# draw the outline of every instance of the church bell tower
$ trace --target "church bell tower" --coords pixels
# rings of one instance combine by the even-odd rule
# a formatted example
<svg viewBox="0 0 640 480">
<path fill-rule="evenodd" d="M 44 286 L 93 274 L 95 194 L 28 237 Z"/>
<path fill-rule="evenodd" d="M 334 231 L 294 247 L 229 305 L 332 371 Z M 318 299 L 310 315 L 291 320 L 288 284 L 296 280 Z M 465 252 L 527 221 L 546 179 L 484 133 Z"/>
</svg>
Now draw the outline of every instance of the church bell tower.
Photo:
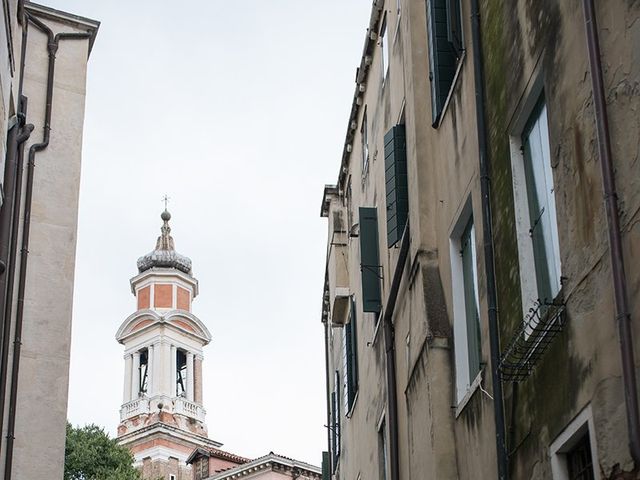
<svg viewBox="0 0 640 480">
<path fill-rule="evenodd" d="M 194 449 L 202 447 L 218 447 L 222 445 L 208 438 L 203 401 L 203 347 L 210 342 L 212 337 L 204 323 L 191 312 L 192 302 L 198 294 L 198 282 L 192 273 L 192 261 L 176 252 L 169 224 L 171 216 L 166 209 L 161 215 L 163 225 L 154 250 L 137 260 L 138 274 L 130 280 L 131 290 L 137 301 L 137 310 L 122 323 L 116 334 L 116 340 L 124 346 L 124 387 L 117 441 L 131 450 L 144 478 L 163 478 L 175 480 L 191 479 L 190 467 L 185 462 Z"/>
</svg>

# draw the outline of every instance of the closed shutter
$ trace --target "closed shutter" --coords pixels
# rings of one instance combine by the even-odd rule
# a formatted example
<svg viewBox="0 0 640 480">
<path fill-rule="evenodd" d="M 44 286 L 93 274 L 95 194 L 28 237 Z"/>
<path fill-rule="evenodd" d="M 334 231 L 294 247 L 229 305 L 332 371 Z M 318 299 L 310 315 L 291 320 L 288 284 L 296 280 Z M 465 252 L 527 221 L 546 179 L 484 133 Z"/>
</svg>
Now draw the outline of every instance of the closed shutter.
<svg viewBox="0 0 640 480">
<path fill-rule="evenodd" d="M 406 144 L 405 129 L 404 125 L 396 125 L 384 135 L 385 171 L 387 226 L 387 246 L 392 247 L 400 240 L 406 224 L 408 215 L 408 196 L 407 173 Z"/>
<path fill-rule="evenodd" d="M 379 258 L 378 235 L 378 225 L 377 212 L 376 208 L 366 207 L 360 207 L 359 212 L 360 234 L 359 232 L 360 244 L 361 266 L 362 294 L 363 311 L 378 313 L 381 311 L 381 288 L 380 284 L 381 270 Z"/>
</svg>

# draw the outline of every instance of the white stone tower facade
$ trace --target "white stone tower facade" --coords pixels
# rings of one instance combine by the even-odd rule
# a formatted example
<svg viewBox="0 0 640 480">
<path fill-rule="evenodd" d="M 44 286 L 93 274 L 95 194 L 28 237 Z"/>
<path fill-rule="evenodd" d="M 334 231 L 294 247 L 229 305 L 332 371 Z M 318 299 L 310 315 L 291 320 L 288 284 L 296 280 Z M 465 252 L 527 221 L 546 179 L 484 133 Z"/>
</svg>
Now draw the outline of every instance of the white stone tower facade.
<svg viewBox="0 0 640 480">
<path fill-rule="evenodd" d="M 161 216 L 163 223 L 155 250 L 137 260 L 139 274 L 131 279 L 131 289 L 137 301 L 137 310 L 124 321 L 116 334 L 116 339 L 125 347 L 123 401 L 120 411 L 120 424 L 118 428 L 118 441 L 131 450 L 145 478 L 190 479 L 190 468 L 185 462 L 193 450 L 200 447 L 218 447 L 222 444 L 208 439 L 202 395 L 203 347 L 211 341 L 211 335 L 204 323 L 191 313 L 192 300 L 198 295 L 198 281 L 192 276 L 191 259 L 176 253 L 169 223 L 171 216 L 166 209 Z"/>
</svg>

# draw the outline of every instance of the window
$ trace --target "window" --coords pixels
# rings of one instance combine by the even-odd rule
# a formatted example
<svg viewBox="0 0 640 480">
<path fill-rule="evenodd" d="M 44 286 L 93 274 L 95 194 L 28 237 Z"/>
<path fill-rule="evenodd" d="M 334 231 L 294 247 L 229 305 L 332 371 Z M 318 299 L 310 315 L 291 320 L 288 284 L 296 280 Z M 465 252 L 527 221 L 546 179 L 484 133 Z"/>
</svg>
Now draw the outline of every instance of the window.
<svg viewBox="0 0 640 480">
<path fill-rule="evenodd" d="M 475 242 L 475 231 L 473 219 L 470 215 L 471 206 L 469 201 L 465 209 L 468 213 L 461 217 L 466 220 L 459 222 L 452 235 L 451 252 L 454 310 L 454 337 L 457 401 L 461 403 L 480 371 L 481 365 L 481 353 L 478 291 L 477 286 L 477 262 Z"/>
<path fill-rule="evenodd" d="M 386 423 L 383 415 L 379 422 L 378 429 L 378 451 L 379 473 L 379 480 L 387 480 L 388 476 L 387 472 L 388 466 L 388 451 L 386 437 Z"/>
<path fill-rule="evenodd" d="M 334 390 L 331 394 L 331 410 L 332 414 L 331 435 L 332 465 L 332 472 L 335 473 L 337 469 L 341 446 L 340 441 L 340 376 L 338 371 L 335 371 L 334 378 Z"/>
<path fill-rule="evenodd" d="M 538 298 L 543 301 L 551 302 L 560 291 L 560 257 L 553 178 L 551 166 L 546 104 L 541 100 L 535 108 L 522 135 L 522 148 L 530 224 L 529 235 L 533 252 L 535 267 L 535 274 Z"/>
<path fill-rule="evenodd" d="M 139 380 L 139 388 L 138 390 L 140 395 L 147 393 L 148 387 L 148 373 L 149 355 L 148 348 L 140 351 Z"/>
<path fill-rule="evenodd" d="M 193 463 L 194 475 L 195 480 L 203 480 L 209 477 L 209 458 L 205 456 L 201 456 Z"/>
<path fill-rule="evenodd" d="M 350 318 L 348 323 L 344 327 L 343 342 L 344 384 L 344 392 L 345 408 L 346 414 L 350 412 L 354 404 L 358 387 L 358 366 L 357 343 L 356 312 L 356 303 L 353 295 L 350 301 Z"/>
<path fill-rule="evenodd" d="M 594 456 L 596 443 L 595 443 L 593 419 L 590 405 L 581 412 L 576 417 L 554 441 L 550 446 L 552 472 L 554 480 L 596 480 L 600 478 L 595 467 L 598 463 Z"/>
<path fill-rule="evenodd" d="M 169 475 L 169 480 L 176 480 L 176 476 L 172 474 Z"/>
<path fill-rule="evenodd" d="M 368 170 L 369 157 L 368 136 L 367 113 L 366 106 L 364 111 L 361 129 L 362 165 L 362 174 L 363 178 L 366 177 Z"/>
<path fill-rule="evenodd" d="M 431 86 L 432 110 L 432 118 L 434 126 L 438 123 L 454 80 L 458 62 L 462 56 L 463 50 L 462 28 L 460 8 L 460 0 L 427 0 L 427 13 L 429 44 L 430 78 Z"/>
<path fill-rule="evenodd" d="M 383 17 L 382 23 L 380 29 L 379 39 L 379 43 L 381 51 L 381 62 L 382 80 L 383 86 L 389 69 L 389 44 L 387 32 L 388 31 L 387 24 L 387 14 L 385 13 Z"/>
<path fill-rule="evenodd" d="M 405 129 L 404 125 L 396 125 L 384 135 L 385 173 L 386 197 L 387 243 L 389 248 L 397 244 L 400 240 L 407 222 L 408 214 L 408 194 L 406 150 Z"/>
<path fill-rule="evenodd" d="M 363 312 L 370 312 L 379 313 L 381 309 L 381 267 L 379 259 L 378 230 L 377 209 L 374 207 L 359 207 L 359 220 L 360 230 L 359 234 L 360 244 L 361 270 Z"/>
</svg>

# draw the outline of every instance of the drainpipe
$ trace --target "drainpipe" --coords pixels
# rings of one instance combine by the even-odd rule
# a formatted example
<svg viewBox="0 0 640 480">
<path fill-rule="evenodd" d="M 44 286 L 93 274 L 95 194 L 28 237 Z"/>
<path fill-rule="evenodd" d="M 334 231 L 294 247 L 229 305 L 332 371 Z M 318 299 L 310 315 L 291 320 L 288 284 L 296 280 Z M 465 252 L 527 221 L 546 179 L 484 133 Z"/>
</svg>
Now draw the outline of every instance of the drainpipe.
<svg viewBox="0 0 640 480">
<path fill-rule="evenodd" d="M 6 270 L 0 277 L 0 314 L 2 318 L 2 343 L 0 367 L 0 433 L 3 429 L 8 375 L 8 361 L 12 320 L 13 289 L 15 281 L 15 271 L 22 188 L 22 181 L 24 158 L 24 143 L 29 137 L 34 128 L 31 124 L 25 125 L 27 110 L 27 98 L 22 95 L 28 32 L 27 22 L 23 18 L 22 25 L 22 38 L 19 71 L 17 127 L 16 137 L 11 139 L 8 145 L 4 181 L 6 197 L 0 213 L 0 259 L 4 264 Z"/>
<path fill-rule="evenodd" d="M 487 294 L 490 347 L 491 373 L 494 401 L 493 401 L 496 436 L 497 471 L 499 480 L 508 480 L 508 458 L 505 437 L 505 421 L 502 384 L 499 370 L 500 346 L 496 292 L 491 204 L 490 199 L 490 177 L 488 161 L 486 129 L 484 106 L 484 79 L 480 25 L 480 13 L 478 0 L 471 0 L 472 39 L 475 94 L 475 104 L 479 150 L 479 163 L 482 210 L 483 240 L 485 266 L 487 281 Z"/>
<path fill-rule="evenodd" d="M 630 451 L 636 468 L 640 467 L 640 420 L 638 412 L 638 398 L 632 337 L 623 253 L 614 169 L 612 160 L 608 121 L 597 26 L 593 0 L 583 0 L 583 4 L 590 71 L 592 84 L 599 157 L 601 167 L 608 232 L 616 312 L 622 362 L 622 371 Z"/>
<path fill-rule="evenodd" d="M 396 366 L 394 336 L 394 328 L 392 320 L 399 289 L 409 249 L 410 240 L 409 229 L 409 224 L 407 223 L 403 234 L 401 246 L 392 281 L 388 299 L 383 318 L 383 323 L 386 359 L 386 375 L 388 402 L 388 419 L 390 443 L 389 453 L 390 457 L 391 480 L 399 480 L 399 458 L 397 396 Z"/>
<path fill-rule="evenodd" d="M 77 40 L 90 38 L 90 33 L 59 33 L 54 36 L 53 31 L 38 19 L 26 13 L 27 20 L 48 36 L 48 68 L 46 88 L 46 101 L 43 138 L 41 142 L 31 145 L 29 150 L 27 172 L 23 219 L 23 227 L 19 276 L 15 331 L 14 336 L 14 349 L 12 365 L 11 385 L 8 418 L 5 468 L 4 475 L 4 480 L 11 480 L 17 399 L 18 379 L 19 373 L 22 329 L 24 313 L 24 300 L 25 296 L 31 212 L 35 164 L 35 158 L 37 153 L 46 149 L 49 144 L 51 125 L 54 77 L 56 54 L 60 40 Z"/>
<path fill-rule="evenodd" d="M 332 432 L 334 427 L 331 423 L 331 414 L 330 391 L 329 359 L 329 327 L 328 325 L 329 321 L 328 319 L 324 321 L 324 332 L 325 340 L 324 338 L 325 350 L 325 375 L 326 389 L 327 425 L 327 451 L 331 453 L 331 440 Z"/>
</svg>

